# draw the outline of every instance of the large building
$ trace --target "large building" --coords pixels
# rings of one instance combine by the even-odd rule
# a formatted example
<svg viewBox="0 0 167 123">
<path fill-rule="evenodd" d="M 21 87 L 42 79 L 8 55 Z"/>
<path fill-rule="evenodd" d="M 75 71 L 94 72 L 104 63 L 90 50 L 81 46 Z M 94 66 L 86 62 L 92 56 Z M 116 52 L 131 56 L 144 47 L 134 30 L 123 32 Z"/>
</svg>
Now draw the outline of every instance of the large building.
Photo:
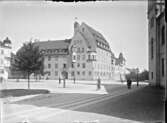
<svg viewBox="0 0 167 123">
<path fill-rule="evenodd" d="M 164 7 L 165 0 L 148 0 L 148 16 L 149 24 L 148 28 L 149 34 L 149 78 L 150 84 L 164 87 L 167 79 L 166 64 L 167 53 L 166 38 L 166 32 L 165 13 L 165 5 Z"/>
<path fill-rule="evenodd" d="M 81 24 L 81 26 L 78 22 L 74 22 L 74 33 L 72 38 L 67 40 L 57 41 L 43 41 L 35 42 L 35 44 L 39 47 L 41 51 L 44 55 L 44 67 L 45 65 L 44 71 L 48 73 L 46 78 L 51 79 L 58 79 L 60 76 L 62 79 L 62 72 L 66 71 L 67 73 L 67 78 L 69 79 L 90 80 L 95 80 L 99 78 L 103 79 L 104 80 L 113 79 L 114 77 L 115 62 L 116 60 L 113 53 L 110 48 L 109 44 L 106 40 L 103 35 L 91 27 L 84 23 Z"/>
<path fill-rule="evenodd" d="M 8 38 L 8 36 L 5 40 L 1 41 L 0 42 L 0 82 L 5 81 L 8 79 L 8 74 L 10 65 L 11 51 L 11 47 L 12 49 L 11 44 L 11 42 Z"/>
</svg>

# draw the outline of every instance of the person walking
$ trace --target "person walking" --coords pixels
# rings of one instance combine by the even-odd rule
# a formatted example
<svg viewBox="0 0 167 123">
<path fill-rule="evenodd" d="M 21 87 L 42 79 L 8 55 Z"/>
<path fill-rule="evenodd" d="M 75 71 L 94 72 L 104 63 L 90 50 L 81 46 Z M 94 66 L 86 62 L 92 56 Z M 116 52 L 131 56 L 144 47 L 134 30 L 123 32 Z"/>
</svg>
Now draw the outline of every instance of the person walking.
<svg viewBox="0 0 167 123">
<path fill-rule="evenodd" d="M 130 78 L 128 78 L 127 81 L 127 85 L 128 89 L 131 89 L 131 86 L 132 82 Z"/>
<path fill-rule="evenodd" d="M 59 84 L 61 84 L 61 78 L 59 76 Z"/>
<path fill-rule="evenodd" d="M 101 81 L 100 77 L 98 77 L 97 82 L 97 89 L 98 91 L 101 87 Z"/>
</svg>

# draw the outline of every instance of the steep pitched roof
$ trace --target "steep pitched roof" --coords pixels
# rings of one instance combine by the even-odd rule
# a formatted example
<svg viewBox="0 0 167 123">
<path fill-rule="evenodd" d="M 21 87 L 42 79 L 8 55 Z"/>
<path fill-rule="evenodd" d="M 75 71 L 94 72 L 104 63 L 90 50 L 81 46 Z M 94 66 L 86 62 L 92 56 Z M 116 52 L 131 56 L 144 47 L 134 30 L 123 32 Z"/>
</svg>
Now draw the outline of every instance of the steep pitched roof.
<svg viewBox="0 0 167 123">
<path fill-rule="evenodd" d="M 103 35 L 91 27 L 84 23 L 81 24 L 85 26 L 83 27 L 86 27 L 94 39 L 94 44 L 98 47 L 100 48 L 108 51 L 111 52 L 111 50 L 109 44 L 106 40 Z M 93 43 L 89 42 L 90 45 Z M 83 34 L 84 36 L 84 33 Z"/>
<path fill-rule="evenodd" d="M 59 40 L 45 41 L 36 42 L 34 43 L 37 47 L 38 45 L 40 49 L 67 49 L 71 41 L 71 39 L 67 39 L 65 40 Z"/>
<path fill-rule="evenodd" d="M 95 39 L 101 39 L 102 42 L 106 44 L 107 43 L 108 45 L 108 43 L 102 34 L 97 31 L 88 25 L 84 23 L 83 23 L 88 29 L 92 34 Z"/>
</svg>

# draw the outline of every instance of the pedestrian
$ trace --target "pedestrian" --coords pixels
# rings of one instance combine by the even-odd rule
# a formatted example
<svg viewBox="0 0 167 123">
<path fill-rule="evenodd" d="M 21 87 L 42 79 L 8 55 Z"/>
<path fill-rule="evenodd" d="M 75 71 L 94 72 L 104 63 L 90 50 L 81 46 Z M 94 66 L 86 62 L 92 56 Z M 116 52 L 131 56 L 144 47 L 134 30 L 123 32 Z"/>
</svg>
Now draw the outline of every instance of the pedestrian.
<svg viewBox="0 0 167 123">
<path fill-rule="evenodd" d="M 61 78 L 59 76 L 59 84 L 61 84 Z"/>
<path fill-rule="evenodd" d="M 98 91 L 101 87 L 101 81 L 100 77 L 98 77 L 97 82 L 97 89 Z"/>
<path fill-rule="evenodd" d="M 127 85 L 128 89 L 131 89 L 131 86 L 132 82 L 130 78 L 128 78 L 127 81 Z"/>
<path fill-rule="evenodd" d="M 137 79 L 137 86 L 139 86 L 139 81 Z"/>
</svg>

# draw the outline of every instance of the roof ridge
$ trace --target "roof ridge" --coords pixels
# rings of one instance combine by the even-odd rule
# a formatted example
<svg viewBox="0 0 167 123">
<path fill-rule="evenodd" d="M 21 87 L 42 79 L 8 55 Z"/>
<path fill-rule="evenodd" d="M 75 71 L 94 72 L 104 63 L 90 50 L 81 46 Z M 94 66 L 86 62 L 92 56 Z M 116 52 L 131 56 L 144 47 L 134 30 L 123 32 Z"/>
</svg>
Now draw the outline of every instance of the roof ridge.
<svg viewBox="0 0 167 123">
<path fill-rule="evenodd" d="M 103 38 L 105 37 L 98 31 L 94 29 L 94 28 L 83 22 L 83 24 L 84 24 L 91 30 L 92 30 L 91 33 L 94 33 L 92 31 L 93 31 L 98 34 Z"/>
<path fill-rule="evenodd" d="M 87 28 L 88 27 L 89 32 L 90 30 L 90 34 L 91 32 L 94 37 L 94 33 L 97 37 L 98 35 L 98 39 L 99 37 L 100 39 L 105 41 L 104 42 L 108 44 L 107 40 L 106 40 L 102 34 L 90 26 L 83 22 L 84 26 L 85 24 Z"/>
<path fill-rule="evenodd" d="M 43 40 L 39 41 L 33 43 L 38 43 L 41 42 L 39 43 L 52 42 L 65 42 L 69 40 L 72 40 L 70 39 L 65 39 L 63 40 L 49 40 L 43 41 L 45 40 L 41 41 Z"/>
</svg>

